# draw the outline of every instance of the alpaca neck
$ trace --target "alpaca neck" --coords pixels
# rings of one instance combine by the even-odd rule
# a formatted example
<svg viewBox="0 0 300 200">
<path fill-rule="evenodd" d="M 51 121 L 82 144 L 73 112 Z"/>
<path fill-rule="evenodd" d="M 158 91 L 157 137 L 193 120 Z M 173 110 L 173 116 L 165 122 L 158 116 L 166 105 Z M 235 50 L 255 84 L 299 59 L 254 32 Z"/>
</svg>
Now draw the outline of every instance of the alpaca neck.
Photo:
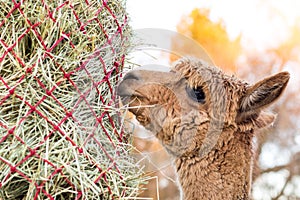
<svg viewBox="0 0 300 200">
<path fill-rule="evenodd" d="M 252 156 L 251 143 L 252 137 L 247 135 L 244 133 L 236 133 L 234 137 L 225 144 L 224 142 L 218 145 L 219 147 L 213 150 L 203 157 L 180 157 L 176 158 L 175 163 L 183 195 L 183 199 L 188 200 L 192 200 L 200 199 L 204 200 L 209 199 L 249 199 L 251 181 L 252 163 Z"/>
</svg>

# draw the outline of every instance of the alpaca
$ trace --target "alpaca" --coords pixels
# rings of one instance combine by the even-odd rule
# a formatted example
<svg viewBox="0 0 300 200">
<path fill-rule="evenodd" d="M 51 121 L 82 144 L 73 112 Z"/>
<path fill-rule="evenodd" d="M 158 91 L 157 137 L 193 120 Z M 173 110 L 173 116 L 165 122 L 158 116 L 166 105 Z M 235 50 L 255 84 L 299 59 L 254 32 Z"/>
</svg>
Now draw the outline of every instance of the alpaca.
<svg viewBox="0 0 300 200">
<path fill-rule="evenodd" d="M 252 141 L 257 130 L 271 125 L 274 121 L 275 115 L 262 111 L 275 101 L 280 96 L 287 85 L 289 78 L 289 72 L 282 72 L 264 79 L 253 85 L 248 84 L 235 77 L 224 74 L 219 68 L 209 65 L 203 61 L 192 58 L 182 58 L 176 62 L 170 71 L 133 70 L 125 75 L 118 87 L 117 92 L 123 103 L 129 104 L 129 109 L 136 117 L 140 124 L 155 134 L 169 154 L 174 157 L 174 166 L 177 172 L 181 193 L 181 198 L 186 200 L 207 199 L 249 199 L 250 195 L 252 176 L 252 166 L 254 150 Z"/>
</svg>

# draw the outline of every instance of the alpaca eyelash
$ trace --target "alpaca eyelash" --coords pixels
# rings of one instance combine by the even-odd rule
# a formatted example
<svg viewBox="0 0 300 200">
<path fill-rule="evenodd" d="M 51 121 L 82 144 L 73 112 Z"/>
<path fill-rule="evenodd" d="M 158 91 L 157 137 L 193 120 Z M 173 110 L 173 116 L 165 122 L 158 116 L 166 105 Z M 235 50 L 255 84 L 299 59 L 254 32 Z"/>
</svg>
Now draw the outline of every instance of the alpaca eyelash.
<svg viewBox="0 0 300 200">
<path fill-rule="evenodd" d="M 186 91 L 189 97 L 193 100 L 199 103 L 203 103 L 201 104 L 205 103 L 205 94 L 202 88 L 203 87 L 192 88 L 188 86 L 186 87 Z"/>
</svg>

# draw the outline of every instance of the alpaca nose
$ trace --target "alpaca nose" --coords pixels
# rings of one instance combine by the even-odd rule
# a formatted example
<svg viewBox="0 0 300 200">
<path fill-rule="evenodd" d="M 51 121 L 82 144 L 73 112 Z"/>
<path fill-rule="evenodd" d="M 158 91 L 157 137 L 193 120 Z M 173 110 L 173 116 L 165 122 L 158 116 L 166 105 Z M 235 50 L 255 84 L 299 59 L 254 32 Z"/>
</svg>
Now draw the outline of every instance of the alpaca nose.
<svg viewBox="0 0 300 200">
<path fill-rule="evenodd" d="M 135 72 L 136 71 L 132 71 L 128 73 L 124 76 L 123 81 L 130 80 L 140 80 L 140 77 L 137 76 Z"/>
<path fill-rule="evenodd" d="M 134 92 L 135 90 L 142 81 L 141 80 L 141 75 L 140 77 L 137 71 L 130 71 L 124 76 L 122 81 L 121 81 L 117 87 L 117 95 L 120 96 L 131 96 Z"/>
</svg>

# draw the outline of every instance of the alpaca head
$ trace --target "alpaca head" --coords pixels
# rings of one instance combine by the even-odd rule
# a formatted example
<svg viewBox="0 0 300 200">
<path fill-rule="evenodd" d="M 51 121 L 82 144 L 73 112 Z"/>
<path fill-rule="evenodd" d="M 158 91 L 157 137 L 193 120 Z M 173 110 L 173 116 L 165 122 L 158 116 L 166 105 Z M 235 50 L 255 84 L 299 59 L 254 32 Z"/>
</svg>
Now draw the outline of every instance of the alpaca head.
<svg viewBox="0 0 300 200">
<path fill-rule="evenodd" d="M 192 156 L 196 153 L 204 152 L 211 149 L 219 143 L 234 137 L 234 132 L 247 132 L 267 126 L 273 122 L 274 118 L 273 114 L 267 114 L 262 110 L 270 105 L 279 97 L 286 86 L 290 75 L 286 72 L 279 73 L 263 80 L 253 85 L 252 86 L 234 77 L 225 75 L 221 70 L 216 67 L 210 66 L 200 60 L 190 59 L 185 58 L 176 62 L 174 66 L 168 71 L 134 70 L 128 73 L 118 87 L 118 94 L 124 103 L 128 103 L 130 111 L 135 115 L 137 120 L 146 128 L 152 131 L 170 153 L 176 156 Z"/>
</svg>

